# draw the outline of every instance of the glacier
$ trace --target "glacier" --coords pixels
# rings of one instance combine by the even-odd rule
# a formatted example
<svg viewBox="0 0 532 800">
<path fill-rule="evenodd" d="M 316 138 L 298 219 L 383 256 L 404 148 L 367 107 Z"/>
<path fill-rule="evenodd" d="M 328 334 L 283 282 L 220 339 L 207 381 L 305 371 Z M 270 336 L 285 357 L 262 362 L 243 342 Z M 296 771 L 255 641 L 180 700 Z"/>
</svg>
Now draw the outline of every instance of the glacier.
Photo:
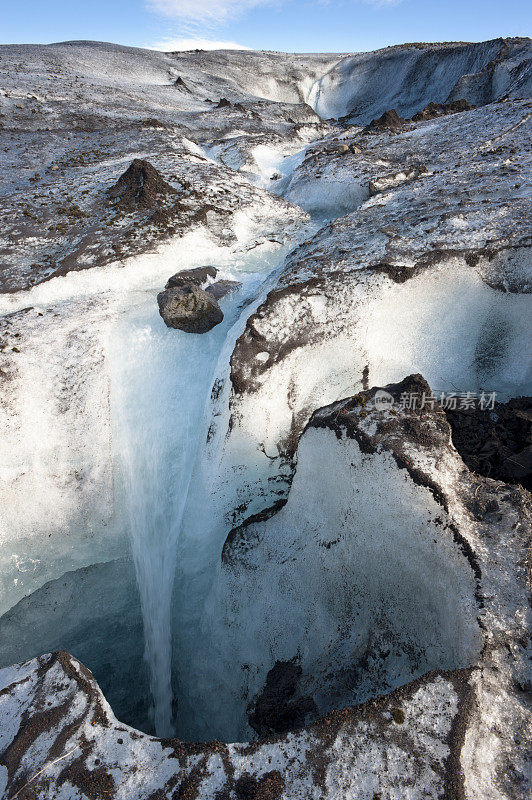
<svg viewBox="0 0 532 800">
<path fill-rule="evenodd" d="M 56 798 L 281 798 L 420 797 L 521 798 L 530 781 L 523 744 L 530 735 L 527 659 L 530 499 L 525 487 L 468 470 L 441 408 L 401 409 L 401 394 L 496 394 L 498 403 L 532 395 L 530 286 L 531 40 L 517 37 L 473 44 L 405 45 L 365 54 L 291 54 L 232 51 L 162 53 L 95 42 L 2 46 L 0 108 L 0 254 L 0 432 L 0 795 Z M 209 264 L 241 287 L 220 300 L 224 321 L 202 336 L 165 328 L 155 297 L 175 272 Z M 149 160 L 172 189 L 171 197 L 123 210 L 107 192 L 134 159 Z M 409 119 L 430 104 L 466 99 L 467 110 L 416 122 Z M 371 131 L 366 124 L 393 108 L 404 118 L 399 131 Z M 376 404 L 376 390 L 385 390 L 397 405 L 385 411 Z M 525 441 L 509 458 L 527 459 L 531 442 Z"/>
</svg>

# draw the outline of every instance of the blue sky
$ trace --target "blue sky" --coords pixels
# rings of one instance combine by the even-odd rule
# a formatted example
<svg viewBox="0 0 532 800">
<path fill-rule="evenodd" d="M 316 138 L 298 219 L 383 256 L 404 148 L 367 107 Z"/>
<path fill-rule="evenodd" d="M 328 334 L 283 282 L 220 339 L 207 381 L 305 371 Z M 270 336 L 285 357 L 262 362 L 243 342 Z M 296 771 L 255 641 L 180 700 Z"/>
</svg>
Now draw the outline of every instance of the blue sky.
<svg viewBox="0 0 532 800">
<path fill-rule="evenodd" d="M 210 43 L 234 43 L 256 49 L 335 52 L 369 50 L 399 42 L 462 40 L 477 41 L 498 36 L 530 35 L 532 30 L 532 3 L 527 0 L 398 0 L 238 0 L 91 0 L 85 3 L 73 0 L 0 0 L 0 42 L 49 42 L 73 39 L 94 39 L 138 46 L 154 46 L 167 49 L 200 46 L 208 47 Z"/>
</svg>

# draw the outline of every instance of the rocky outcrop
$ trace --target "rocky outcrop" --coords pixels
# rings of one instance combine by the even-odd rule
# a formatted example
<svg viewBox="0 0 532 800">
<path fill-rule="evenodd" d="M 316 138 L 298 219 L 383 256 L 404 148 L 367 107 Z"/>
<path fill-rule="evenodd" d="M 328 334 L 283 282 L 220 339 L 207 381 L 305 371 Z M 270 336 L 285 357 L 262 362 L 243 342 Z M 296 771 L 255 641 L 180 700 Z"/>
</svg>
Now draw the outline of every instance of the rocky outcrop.
<svg viewBox="0 0 532 800">
<path fill-rule="evenodd" d="M 450 114 L 459 113 L 471 110 L 475 108 L 475 106 L 470 104 L 464 98 L 446 103 L 438 103 L 430 102 L 422 111 L 415 114 L 407 121 L 416 122 L 423 121 Z"/>
<path fill-rule="evenodd" d="M 392 109 L 383 113 L 378 119 L 374 119 L 363 129 L 368 133 L 382 133 L 388 131 L 393 133 L 397 133 L 401 131 L 407 123 L 420 122 L 451 114 L 472 110 L 476 107 L 470 104 L 464 99 L 452 101 L 448 103 L 436 103 L 431 101 L 423 110 L 415 114 L 411 118 L 405 119 L 399 117 L 396 110 Z"/>
<path fill-rule="evenodd" d="M 402 130 L 405 120 L 400 117 L 395 109 L 384 112 L 379 118 L 374 119 L 366 126 L 365 131 L 371 133 L 377 133 L 388 132 L 397 133 Z"/>
<path fill-rule="evenodd" d="M 446 414 L 452 429 L 452 436 L 454 445 L 469 468 L 476 473 L 511 483 L 517 483 L 532 491 L 532 397 L 519 397 L 505 403 L 484 401 L 490 407 L 480 408 L 476 403 L 467 408 L 460 408 L 458 399 L 452 404 L 456 407 L 446 409 Z"/>
<path fill-rule="evenodd" d="M 146 160 L 135 159 L 108 192 L 109 196 L 114 203 L 124 211 L 130 211 L 136 208 L 155 209 L 160 205 L 162 199 L 176 194 L 176 190 L 166 182 L 156 168 Z"/>
<path fill-rule="evenodd" d="M 214 297 L 193 283 L 176 288 L 166 289 L 157 295 L 157 300 L 161 316 L 168 327 L 175 328 L 190 333 L 205 333 L 223 321 L 223 313 Z"/>
</svg>

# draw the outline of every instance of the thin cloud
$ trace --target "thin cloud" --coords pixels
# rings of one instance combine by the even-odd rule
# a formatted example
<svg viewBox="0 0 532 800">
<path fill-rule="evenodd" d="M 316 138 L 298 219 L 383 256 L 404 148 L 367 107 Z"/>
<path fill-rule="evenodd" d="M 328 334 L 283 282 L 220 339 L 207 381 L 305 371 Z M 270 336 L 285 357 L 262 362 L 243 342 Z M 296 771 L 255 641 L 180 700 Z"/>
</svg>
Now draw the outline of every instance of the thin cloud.
<svg viewBox="0 0 532 800">
<path fill-rule="evenodd" d="M 269 5 L 284 5 L 291 0 L 146 0 L 149 9 L 164 16 L 196 24 L 214 25 L 226 22 L 239 16 L 252 8 Z M 402 2 L 402 0 L 344 0 L 339 4 L 344 5 L 349 2 L 364 2 L 376 6 L 391 6 Z M 332 5 L 332 0 L 314 0 L 319 4 Z"/>
<path fill-rule="evenodd" d="M 164 16 L 204 23 L 220 23 L 238 16 L 247 10 L 257 6 L 270 4 L 271 0 L 148 0 L 148 7 Z"/>
<path fill-rule="evenodd" d="M 367 3 L 373 5 L 385 7 L 399 4 L 403 2 L 403 0 L 363 0 Z"/>
<path fill-rule="evenodd" d="M 166 52 L 184 51 L 191 50 L 216 50 L 220 49 L 237 50 L 250 50 L 246 46 L 230 41 L 218 41 L 201 38 L 168 38 L 149 45 L 147 47 L 154 50 Z"/>
<path fill-rule="evenodd" d="M 386 7 L 390 6 L 397 5 L 403 2 L 405 0 L 340 0 L 338 3 L 338 0 L 316 0 L 317 4 L 330 6 L 331 5 L 340 5 L 344 6 L 352 2 L 362 2 L 368 5 Z"/>
</svg>

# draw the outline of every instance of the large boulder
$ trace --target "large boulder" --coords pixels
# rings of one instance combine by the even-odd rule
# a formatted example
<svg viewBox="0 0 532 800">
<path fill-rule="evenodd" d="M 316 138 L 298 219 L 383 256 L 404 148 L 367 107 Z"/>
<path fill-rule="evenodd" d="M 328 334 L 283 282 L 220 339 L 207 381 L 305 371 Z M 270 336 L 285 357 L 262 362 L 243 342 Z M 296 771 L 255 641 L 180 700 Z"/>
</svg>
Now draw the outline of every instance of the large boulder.
<svg viewBox="0 0 532 800">
<path fill-rule="evenodd" d="M 389 131 L 393 133 L 397 133 L 401 131 L 403 127 L 404 121 L 397 113 L 396 109 L 392 109 L 385 112 L 378 118 L 371 121 L 364 130 L 367 132 L 378 133 Z"/>
<path fill-rule="evenodd" d="M 223 320 L 223 314 L 215 298 L 196 285 L 190 284 L 180 287 L 166 289 L 157 296 L 159 311 L 166 325 L 190 333 L 206 333 Z"/>
<path fill-rule="evenodd" d="M 209 265 L 180 271 L 169 278 L 166 285 L 165 289 L 172 288 L 181 287 L 189 285 L 195 285 L 200 286 L 210 278 L 215 278 L 217 274 L 217 269 L 214 267 Z"/>
</svg>

